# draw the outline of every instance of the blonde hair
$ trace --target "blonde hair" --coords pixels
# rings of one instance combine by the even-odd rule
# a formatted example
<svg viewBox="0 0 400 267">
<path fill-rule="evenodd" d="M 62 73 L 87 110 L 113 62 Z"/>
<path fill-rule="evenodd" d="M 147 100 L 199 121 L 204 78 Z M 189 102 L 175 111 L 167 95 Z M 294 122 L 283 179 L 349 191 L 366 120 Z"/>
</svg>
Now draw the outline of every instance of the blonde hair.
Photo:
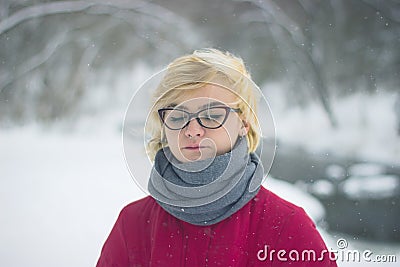
<svg viewBox="0 0 400 267">
<path fill-rule="evenodd" d="M 256 115 L 257 103 L 259 96 L 256 86 L 252 80 L 249 72 L 247 71 L 242 59 L 227 52 L 223 52 L 216 49 L 204 49 L 194 51 L 193 54 L 186 55 L 178 58 L 168 65 L 164 76 L 155 91 L 152 101 L 154 104 L 149 114 L 146 124 L 146 133 L 149 134 L 149 140 L 146 148 L 149 158 L 153 160 L 158 150 L 168 145 L 163 139 L 163 126 L 158 116 L 157 110 L 175 104 L 184 96 L 181 95 L 193 92 L 193 89 L 197 89 L 209 84 L 214 84 L 229 89 L 238 96 L 237 106 L 240 110 L 239 116 L 249 125 L 249 130 L 246 136 L 249 147 L 249 152 L 254 152 L 259 144 L 260 136 L 259 124 Z"/>
</svg>

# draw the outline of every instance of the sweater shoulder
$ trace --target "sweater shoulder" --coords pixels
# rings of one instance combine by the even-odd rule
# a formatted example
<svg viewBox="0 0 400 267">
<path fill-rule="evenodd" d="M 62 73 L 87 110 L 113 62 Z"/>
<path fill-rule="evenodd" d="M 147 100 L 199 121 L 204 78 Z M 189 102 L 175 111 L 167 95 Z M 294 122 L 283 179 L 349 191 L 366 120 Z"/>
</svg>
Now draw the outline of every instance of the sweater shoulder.
<svg viewBox="0 0 400 267">
<path fill-rule="evenodd" d="M 259 201 L 260 199 L 264 207 L 265 211 L 268 211 L 269 214 L 292 215 L 298 213 L 302 214 L 305 213 L 303 208 L 296 205 L 282 198 L 271 191 L 262 186 L 259 192 L 256 197 Z"/>
<path fill-rule="evenodd" d="M 136 210 L 134 209 L 149 207 L 147 206 L 152 205 L 156 203 L 156 201 L 151 196 L 147 196 L 145 197 L 140 199 L 132 202 L 126 205 L 126 206 L 122 209 L 127 211 Z"/>
<path fill-rule="evenodd" d="M 258 203 L 255 204 L 255 209 L 261 220 L 266 225 L 283 229 L 292 221 L 296 221 L 298 223 L 313 225 L 315 224 L 311 219 L 306 213 L 303 208 L 296 205 L 282 198 L 274 193 L 263 187 L 262 186 L 257 196 L 253 200 L 254 203 L 255 199 Z"/>
<path fill-rule="evenodd" d="M 306 213 L 304 209 L 280 197 L 267 189 L 262 187 L 257 195 L 258 199 L 254 209 L 256 216 L 257 222 L 252 225 L 253 229 L 257 229 L 259 243 L 278 244 L 292 236 L 296 236 L 298 231 L 304 231 L 308 233 L 312 233 L 315 232 L 315 225 Z"/>
<path fill-rule="evenodd" d="M 158 207 L 157 203 L 156 202 L 151 196 L 148 196 L 141 199 L 135 201 L 128 204 L 122 209 L 120 213 L 120 217 L 127 219 L 135 219 L 135 221 L 140 221 L 137 219 L 141 218 L 143 219 L 150 216 L 153 210 Z"/>
</svg>

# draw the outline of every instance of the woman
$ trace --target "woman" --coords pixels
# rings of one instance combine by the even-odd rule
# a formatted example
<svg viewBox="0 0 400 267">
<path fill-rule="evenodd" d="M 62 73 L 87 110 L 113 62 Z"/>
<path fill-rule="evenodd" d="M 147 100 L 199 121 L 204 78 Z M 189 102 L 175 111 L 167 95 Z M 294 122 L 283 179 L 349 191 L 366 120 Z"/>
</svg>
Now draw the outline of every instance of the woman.
<svg viewBox="0 0 400 267">
<path fill-rule="evenodd" d="M 153 105 L 146 128 L 151 137 L 147 149 L 149 157 L 155 162 L 148 183 L 149 196 L 128 205 L 121 212 L 102 250 L 97 266 L 316 266 L 337 266 L 330 258 L 325 245 L 314 224 L 302 209 L 280 198 L 261 186 L 264 171 L 260 161 L 254 152 L 259 143 L 260 133 L 255 110 L 257 98 L 250 76 L 240 58 L 214 49 L 205 49 L 177 59 L 170 64 L 156 91 Z"/>
</svg>

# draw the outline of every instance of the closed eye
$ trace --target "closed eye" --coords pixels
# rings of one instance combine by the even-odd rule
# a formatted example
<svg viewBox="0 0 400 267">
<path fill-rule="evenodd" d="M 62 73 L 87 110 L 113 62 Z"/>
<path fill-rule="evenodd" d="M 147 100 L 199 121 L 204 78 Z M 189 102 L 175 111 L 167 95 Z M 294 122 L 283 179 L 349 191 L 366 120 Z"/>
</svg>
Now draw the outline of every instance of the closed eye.
<svg viewBox="0 0 400 267">
<path fill-rule="evenodd" d="M 220 119 L 224 116 L 222 115 L 209 115 L 201 117 L 201 119 L 216 120 Z"/>
<path fill-rule="evenodd" d="M 185 117 L 169 117 L 169 120 L 172 122 L 177 122 L 181 121 L 185 119 Z"/>
</svg>

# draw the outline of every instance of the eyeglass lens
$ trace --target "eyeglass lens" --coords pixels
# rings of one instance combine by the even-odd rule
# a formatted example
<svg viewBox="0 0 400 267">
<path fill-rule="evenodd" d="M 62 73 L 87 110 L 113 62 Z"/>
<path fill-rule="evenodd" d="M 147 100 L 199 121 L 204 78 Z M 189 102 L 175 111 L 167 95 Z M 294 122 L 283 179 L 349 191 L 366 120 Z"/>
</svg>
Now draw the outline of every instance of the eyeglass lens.
<svg viewBox="0 0 400 267">
<path fill-rule="evenodd" d="M 164 114 L 164 124 L 171 129 L 181 129 L 186 126 L 189 121 L 195 117 L 203 127 L 210 128 L 217 128 L 221 126 L 225 121 L 226 117 L 228 113 L 226 108 L 218 107 L 212 107 L 214 108 L 209 108 L 201 111 L 197 113 L 197 116 L 191 116 L 191 114 L 183 110 L 174 109 L 170 110 L 166 110 Z"/>
</svg>

